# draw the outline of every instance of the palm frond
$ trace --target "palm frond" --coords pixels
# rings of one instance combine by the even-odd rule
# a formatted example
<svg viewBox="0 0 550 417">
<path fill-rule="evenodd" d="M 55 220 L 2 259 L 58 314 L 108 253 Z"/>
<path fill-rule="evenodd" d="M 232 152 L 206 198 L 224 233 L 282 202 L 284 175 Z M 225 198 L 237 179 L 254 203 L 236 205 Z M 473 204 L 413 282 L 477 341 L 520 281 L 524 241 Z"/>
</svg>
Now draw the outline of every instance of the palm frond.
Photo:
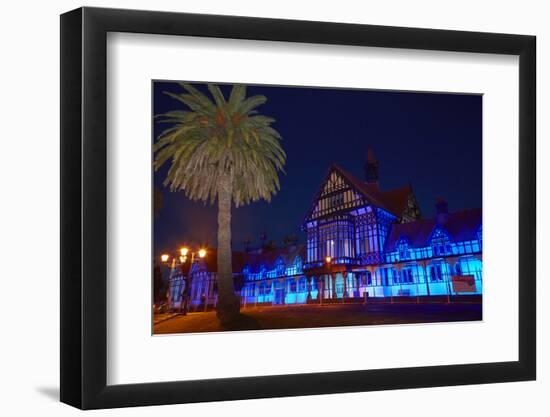
<svg viewBox="0 0 550 417">
<path fill-rule="evenodd" d="M 221 90 L 217 85 L 209 84 L 207 85 L 208 89 L 214 99 L 215 102 L 218 109 L 223 109 L 225 105 L 226 104 L 225 99 Z"/>
<path fill-rule="evenodd" d="M 204 94 L 190 84 L 188 83 L 180 83 L 180 84 L 184 89 L 186 91 L 198 101 L 201 105 L 210 110 L 213 111 L 215 110 L 213 105 L 209 98 Z"/>
<path fill-rule="evenodd" d="M 219 86 L 208 84 L 208 90 L 213 98 L 209 98 L 196 88 L 189 84 L 181 83 L 184 92 L 180 94 L 166 93 L 185 106 L 184 110 L 176 108 L 164 114 L 154 116 L 158 123 L 172 124 L 159 135 L 153 149 L 155 154 L 154 169 L 157 170 L 166 163 L 170 164 L 164 184 L 174 191 L 183 191 L 187 197 L 193 200 L 213 203 L 217 199 L 219 179 L 230 175 L 232 179 L 233 200 L 236 207 L 263 199 L 269 201 L 280 188 L 279 173 L 284 173 L 286 154 L 281 146 L 281 136 L 273 127 L 275 119 L 258 113 L 256 108 L 268 100 L 264 95 L 258 95 L 246 98 L 246 85 L 234 85 L 227 102 Z"/>
<path fill-rule="evenodd" d="M 238 108 L 239 113 L 246 115 L 251 111 L 257 107 L 263 104 L 267 101 L 266 97 L 262 95 L 258 95 L 247 98 L 246 100 L 242 101 Z"/>
<path fill-rule="evenodd" d="M 246 95 L 246 85 L 241 84 L 237 84 L 233 86 L 230 94 L 229 101 L 230 108 L 234 111 L 237 109 L 240 104 L 244 99 Z"/>
</svg>

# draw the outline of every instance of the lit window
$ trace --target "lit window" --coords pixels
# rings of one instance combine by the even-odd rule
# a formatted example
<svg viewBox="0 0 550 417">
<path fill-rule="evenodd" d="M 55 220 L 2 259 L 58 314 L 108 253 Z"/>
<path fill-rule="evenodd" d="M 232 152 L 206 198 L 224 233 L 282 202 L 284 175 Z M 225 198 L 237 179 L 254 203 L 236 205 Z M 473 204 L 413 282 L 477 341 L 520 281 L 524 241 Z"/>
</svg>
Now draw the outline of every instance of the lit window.
<svg viewBox="0 0 550 417">
<path fill-rule="evenodd" d="M 285 265 L 283 259 L 279 257 L 276 262 L 275 265 L 276 272 L 276 276 L 283 276 L 285 273 Z"/>
<path fill-rule="evenodd" d="M 295 293 L 297 288 L 296 281 L 293 279 L 289 279 L 287 282 L 290 294 L 291 293 Z"/>
<path fill-rule="evenodd" d="M 265 282 L 262 282 L 259 288 L 259 294 L 262 295 L 267 295 L 269 292 L 268 288 Z"/>
<path fill-rule="evenodd" d="M 455 267 L 456 273 L 458 275 L 463 275 L 462 268 L 459 262 L 458 262 Z"/>
<path fill-rule="evenodd" d="M 434 232 L 432 236 L 431 243 L 432 249 L 435 256 L 443 256 L 452 253 L 452 250 L 449 237 L 445 231 L 441 228 L 437 228 Z"/>
<path fill-rule="evenodd" d="M 398 248 L 399 254 L 400 259 L 409 259 L 410 257 L 409 245 L 406 239 L 401 239 L 398 244 Z"/>
<path fill-rule="evenodd" d="M 440 264 L 435 264 L 437 265 L 432 265 L 429 267 L 430 273 L 430 277 L 432 282 L 439 282 L 443 281 L 444 277 L 443 276 L 443 272 L 442 265 Z"/>
<path fill-rule="evenodd" d="M 412 283 L 414 282 L 413 278 L 413 274 L 411 269 L 407 268 L 404 269 L 403 268 L 401 272 L 402 276 L 402 282 L 405 283 Z"/>
<path fill-rule="evenodd" d="M 373 285 L 372 284 L 372 275 L 368 270 L 366 273 L 366 284 L 369 286 Z"/>
</svg>

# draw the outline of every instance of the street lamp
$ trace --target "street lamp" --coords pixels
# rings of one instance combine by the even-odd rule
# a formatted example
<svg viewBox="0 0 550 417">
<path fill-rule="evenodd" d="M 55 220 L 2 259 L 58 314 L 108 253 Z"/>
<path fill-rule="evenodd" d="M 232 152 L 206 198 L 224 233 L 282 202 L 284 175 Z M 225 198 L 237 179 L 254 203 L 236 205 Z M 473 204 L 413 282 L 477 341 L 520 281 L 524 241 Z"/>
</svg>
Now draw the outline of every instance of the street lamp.
<svg viewBox="0 0 550 417">
<path fill-rule="evenodd" d="M 334 284 L 332 278 L 332 257 L 330 256 L 326 256 L 325 259 L 328 269 L 330 273 L 329 278 L 330 288 L 332 288 L 332 294 L 335 294 Z M 324 294 L 323 293 L 320 299 L 320 303 L 322 304 L 322 302 Z M 322 290 L 324 293 L 324 282 L 323 280 Z M 331 297 L 326 297 L 329 298 Z"/>
</svg>

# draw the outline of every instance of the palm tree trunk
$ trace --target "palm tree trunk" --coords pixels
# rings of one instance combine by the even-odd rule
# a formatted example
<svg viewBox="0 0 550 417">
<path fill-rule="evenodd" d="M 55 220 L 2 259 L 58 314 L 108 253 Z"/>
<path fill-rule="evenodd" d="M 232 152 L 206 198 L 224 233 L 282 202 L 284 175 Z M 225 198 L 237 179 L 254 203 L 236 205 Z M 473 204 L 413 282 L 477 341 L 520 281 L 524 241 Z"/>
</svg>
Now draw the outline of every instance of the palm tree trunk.
<svg viewBox="0 0 550 417">
<path fill-rule="evenodd" d="M 237 317 L 240 307 L 240 299 L 235 295 L 233 279 L 232 262 L 231 237 L 231 214 L 232 192 L 232 182 L 229 174 L 220 178 L 218 186 L 218 239 L 217 260 L 218 282 L 218 295 L 217 316 L 222 324 L 226 324 L 230 323 Z"/>
</svg>

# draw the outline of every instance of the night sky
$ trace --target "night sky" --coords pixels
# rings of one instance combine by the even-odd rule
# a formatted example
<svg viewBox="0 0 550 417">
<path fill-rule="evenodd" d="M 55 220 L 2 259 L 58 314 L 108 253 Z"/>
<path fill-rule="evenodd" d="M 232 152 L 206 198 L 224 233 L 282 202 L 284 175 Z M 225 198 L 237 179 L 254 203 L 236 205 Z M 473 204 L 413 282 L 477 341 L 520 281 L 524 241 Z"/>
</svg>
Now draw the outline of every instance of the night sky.
<svg viewBox="0 0 550 417">
<path fill-rule="evenodd" d="M 305 238 L 300 230 L 301 222 L 331 163 L 336 163 L 359 178 L 364 179 L 363 166 L 366 160 L 368 145 L 372 147 L 379 162 L 380 187 L 383 191 L 411 183 L 421 208 L 423 218 L 435 215 L 434 201 L 440 196 L 448 200 L 450 212 L 482 205 L 482 96 L 468 95 L 286 87 L 248 86 L 247 95 L 264 94 L 269 101 L 257 109 L 262 114 L 277 119 L 273 126 L 283 136 L 282 147 L 287 152 L 286 173 L 280 175 L 281 189 L 270 203 L 258 202 L 232 210 L 233 250 L 243 250 L 245 237 L 251 237 L 254 246 L 259 244 L 259 237 L 262 232 L 279 245 L 285 235 L 295 233 L 302 242 Z M 168 161 L 154 176 L 154 184 L 163 191 L 163 203 L 159 217 L 154 220 L 154 235 L 155 253 L 173 249 L 183 244 L 216 246 L 217 212 L 216 206 L 187 200 L 182 192 L 171 192 L 161 184 L 169 167 Z M 177 109 L 186 110 L 183 104 L 165 95 L 164 91 L 179 93 L 183 90 L 177 83 L 154 81 L 153 86 L 153 113 L 157 114 Z M 154 123 L 154 138 L 171 125 Z M 229 96 L 230 86 L 221 86 L 225 96 Z M 193 84 L 206 93 L 205 85 Z"/>
</svg>

